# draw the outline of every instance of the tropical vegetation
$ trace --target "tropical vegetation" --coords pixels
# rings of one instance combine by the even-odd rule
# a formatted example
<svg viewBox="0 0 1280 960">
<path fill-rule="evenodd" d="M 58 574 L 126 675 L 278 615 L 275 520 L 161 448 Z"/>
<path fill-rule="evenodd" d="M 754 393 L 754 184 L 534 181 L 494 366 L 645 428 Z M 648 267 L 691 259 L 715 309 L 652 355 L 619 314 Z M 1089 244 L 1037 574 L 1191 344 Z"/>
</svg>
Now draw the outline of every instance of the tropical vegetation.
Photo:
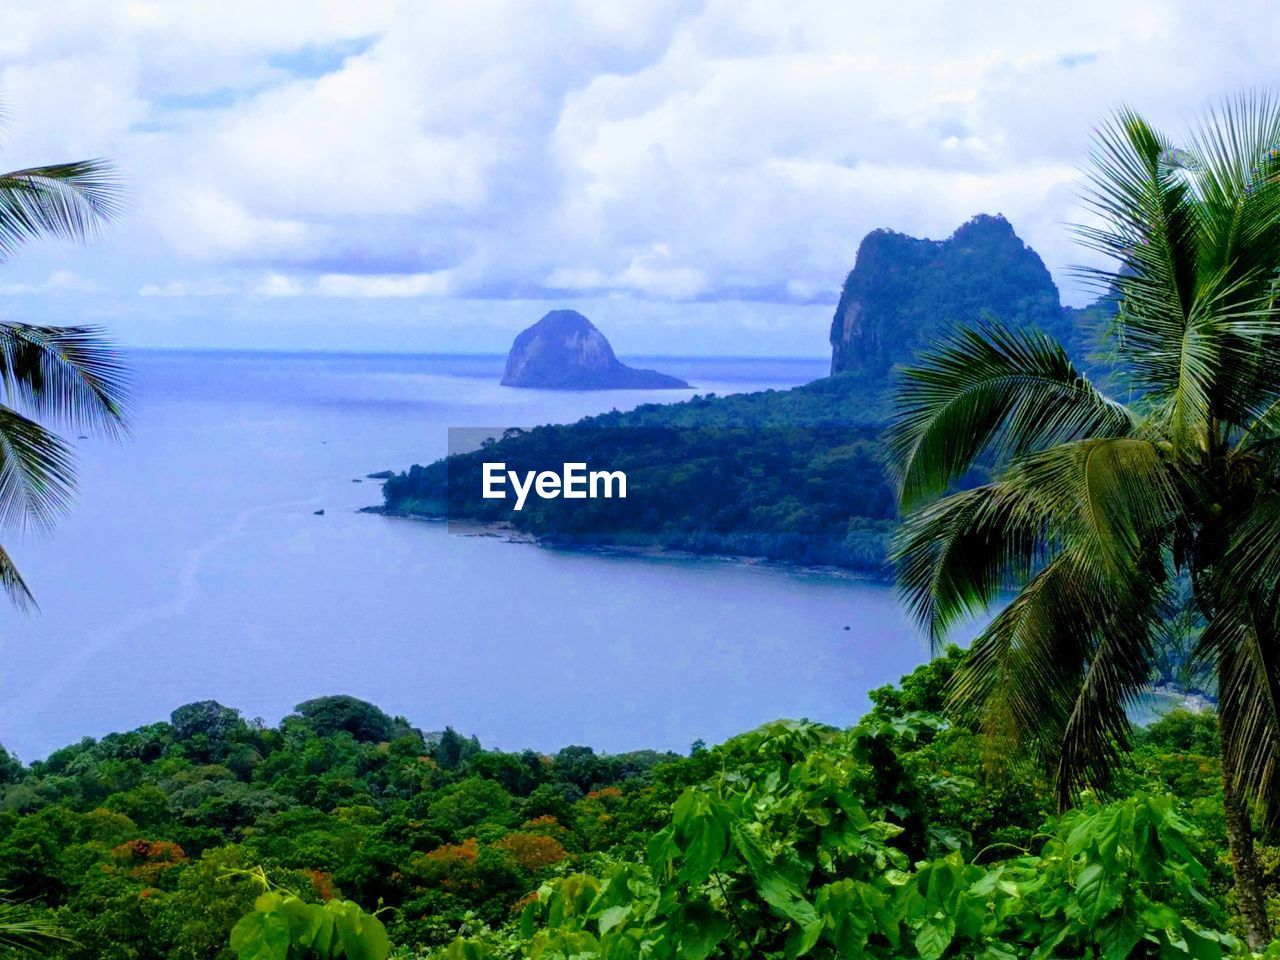
<svg viewBox="0 0 1280 960">
<path fill-rule="evenodd" d="M 580 745 L 550 753 L 493 751 L 450 728 L 431 734 L 348 695 L 309 699 L 274 727 L 210 700 L 181 706 L 164 722 L 68 746 L 26 766 L 0 748 L 0 955 L 34 948 L 61 960 L 372 960 L 416 956 L 461 960 L 737 960 L 1280 957 L 1280 807 L 1276 803 L 1280 697 L 1280 470 L 1280 366 L 1273 360 L 1280 280 L 1280 104 L 1250 96 L 1225 105 L 1185 142 L 1174 142 L 1127 110 L 1099 132 L 1084 239 L 1113 261 L 1093 274 L 1116 305 L 1107 391 L 1044 333 L 990 322 L 956 329 L 910 368 L 885 453 L 868 425 L 849 431 L 849 404 L 867 385 L 838 376 L 790 393 L 641 408 L 553 431 L 512 431 L 456 464 L 503 454 L 517 470 L 592 449 L 618 468 L 677 471 L 692 508 L 664 498 L 661 483 L 622 529 L 601 531 L 599 514 L 528 514 L 531 533 L 568 529 L 586 543 L 658 528 L 664 545 L 750 547 L 789 559 L 856 558 L 860 536 L 886 541 L 902 508 L 894 551 L 901 590 L 940 654 L 896 685 L 871 692 L 869 712 L 850 727 L 780 720 L 711 748 L 605 755 Z M 34 416 L 112 433 L 123 423 L 122 370 L 94 331 L 0 324 L 0 516 L 47 521 L 70 493 L 70 450 Z M 113 213 L 105 168 L 92 164 L 16 173 L 0 189 L 0 253 L 44 232 L 80 236 Z M 451 514 L 475 477 L 437 463 L 388 480 L 389 508 Z M 1216 711 L 1176 711 L 1143 728 L 1131 723 L 1153 677 L 1194 676 L 1216 695 Z M 943 643 L 961 619 L 995 610 L 968 651 Z M 19 602 L 30 596 L 10 561 L 0 557 L 0 579 Z M 787 543 L 826 542 L 806 555 Z"/>
<path fill-rule="evenodd" d="M 1094 218 L 1079 233 L 1110 265 L 1091 272 L 1119 303 L 1111 341 L 1115 360 L 1111 393 L 1104 393 L 1044 334 L 992 325 L 959 330 L 907 371 L 902 404 L 888 441 L 907 516 L 896 546 L 899 582 L 911 611 L 937 641 L 960 619 L 999 603 L 1003 608 L 979 635 L 956 687 L 956 709 L 977 713 L 992 739 L 1028 743 L 1052 772 L 1057 802 L 1066 806 L 1081 790 L 1106 788 L 1132 736 L 1128 717 L 1165 645 L 1173 604 L 1187 606 L 1202 625 L 1190 656 L 1211 671 L 1216 681 L 1226 830 L 1248 942 L 1258 948 L 1271 931 L 1252 822 L 1277 815 L 1280 722 L 1280 389 L 1280 103 L 1248 95 L 1214 110 L 1185 143 L 1172 140 L 1135 113 L 1123 111 L 1099 131 L 1087 196 Z M 949 493 L 984 456 L 1001 464 L 990 482 Z"/>
<path fill-rule="evenodd" d="M 186 705 L 165 722 L 67 747 L 25 767 L 8 757 L 0 769 L 0 886 L 67 937 L 43 951 L 58 958 L 194 958 L 405 957 L 847 957 L 1217 957 L 1246 955 L 1227 859 L 1216 723 L 1211 713 L 1174 713 L 1138 733 L 1113 782 L 1115 800 L 1087 794 L 1075 810 L 1057 814 L 1053 788 L 1029 751 L 1010 751 L 993 765 L 981 725 L 942 717 L 949 687 L 967 655 L 954 647 L 895 686 L 873 691 L 871 712 L 847 730 L 799 720 L 773 723 L 709 749 L 697 743 L 684 755 L 648 752 L 612 756 L 573 746 L 550 755 L 493 751 L 449 729 L 431 735 L 350 696 L 310 700 L 273 728 L 210 701 Z M 1280 912 L 1280 846 L 1259 847 L 1268 911 Z"/>
</svg>

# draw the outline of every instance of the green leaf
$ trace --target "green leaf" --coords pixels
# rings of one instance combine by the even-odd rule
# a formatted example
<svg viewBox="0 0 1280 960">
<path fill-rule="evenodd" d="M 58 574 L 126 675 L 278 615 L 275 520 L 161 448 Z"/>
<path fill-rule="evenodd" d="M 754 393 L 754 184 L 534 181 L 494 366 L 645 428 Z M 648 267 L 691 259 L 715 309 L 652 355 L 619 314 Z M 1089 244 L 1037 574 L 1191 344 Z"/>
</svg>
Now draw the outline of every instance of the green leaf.
<svg viewBox="0 0 1280 960">
<path fill-rule="evenodd" d="M 1143 937 L 1142 931 L 1125 916 L 1121 916 L 1098 931 L 1097 940 L 1103 960 L 1127 960 L 1137 944 Z"/>
<path fill-rule="evenodd" d="M 730 930 L 730 925 L 724 916 L 705 904 L 693 903 L 686 906 L 680 915 L 678 942 L 679 956 L 684 960 L 705 960 L 728 934 Z"/>
<path fill-rule="evenodd" d="M 944 954 L 954 938 L 955 932 L 955 923 L 950 917 L 927 919 L 917 932 L 914 942 L 916 949 L 922 960 L 939 960 Z"/>
<path fill-rule="evenodd" d="M 1075 890 L 1076 897 L 1084 913 L 1084 919 L 1091 924 L 1099 921 L 1121 904 L 1121 893 L 1116 884 L 1112 881 L 1103 865 L 1095 863 L 1085 868 L 1078 878 Z"/>
<path fill-rule="evenodd" d="M 328 956 L 332 937 L 332 918 L 319 904 L 309 904 L 295 898 L 289 898 L 280 905 L 279 912 L 289 923 L 292 942 L 302 950 L 310 950 L 322 957 Z"/>
<path fill-rule="evenodd" d="M 704 792 L 691 790 L 686 792 L 673 806 L 673 821 L 683 853 L 681 866 L 678 873 L 681 879 L 690 883 L 701 883 L 719 865 L 727 850 L 728 833 L 723 805 Z"/>
<path fill-rule="evenodd" d="M 358 905 L 347 901 L 331 901 L 324 907 L 332 916 L 337 940 L 336 947 L 349 960 L 385 960 L 390 952 L 389 939 L 381 922 L 375 917 L 362 911 Z"/>
<path fill-rule="evenodd" d="M 255 910 L 239 920 L 233 928 L 230 937 L 230 946 L 240 960 L 287 960 L 291 941 L 289 922 L 278 913 Z"/>
<path fill-rule="evenodd" d="M 655 875 L 662 875 L 667 871 L 670 861 L 678 855 L 679 849 L 674 839 L 674 826 L 668 826 L 654 835 L 649 842 L 647 849 L 647 860 Z"/>
<path fill-rule="evenodd" d="M 630 910 L 629 906 L 617 905 L 605 909 L 598 918 L 598 929 L 601 936 L 606 934 L 626 918 Z"/>
</svg>

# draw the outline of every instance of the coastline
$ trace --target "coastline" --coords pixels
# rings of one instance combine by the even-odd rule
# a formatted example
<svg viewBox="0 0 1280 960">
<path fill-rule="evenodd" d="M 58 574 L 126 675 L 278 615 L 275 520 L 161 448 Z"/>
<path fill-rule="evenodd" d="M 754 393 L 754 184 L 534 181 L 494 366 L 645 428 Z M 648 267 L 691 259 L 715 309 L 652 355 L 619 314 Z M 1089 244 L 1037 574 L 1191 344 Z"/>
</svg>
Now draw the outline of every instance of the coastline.
<svg viewBox="0 0 1280 960">
<path fill-rule="evenodd" d="M 489 537 L 511 543 L 532 545 L 545 549 L 601 556 L 674 561 L 709 561 L 790 571 L 828 578 L 888 586 L 893 584 L 892 578 L 866 571 L 832 565 L 808 565 L 770 558 L 724 552 L 698 552 L 657 545 L 607 544 L 586 544 L 566 542 L 527 533 L 506 522 L 466 521 L 453 521 L 443 516 L 419 514 L 379 505 L 357 508 L 359 513 L 438 524 L 449 524 L 465 528 L 467 532 L 456 532 L 460 536 Z"/>
</svg>

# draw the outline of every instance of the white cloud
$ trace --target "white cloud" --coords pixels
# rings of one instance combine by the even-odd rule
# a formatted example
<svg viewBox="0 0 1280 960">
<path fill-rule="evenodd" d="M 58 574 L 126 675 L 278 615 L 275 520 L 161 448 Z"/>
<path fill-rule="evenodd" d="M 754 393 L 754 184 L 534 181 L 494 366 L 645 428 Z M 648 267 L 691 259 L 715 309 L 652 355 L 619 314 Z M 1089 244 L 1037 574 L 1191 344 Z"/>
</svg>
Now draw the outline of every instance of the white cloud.
<svg viewBox="0 0 1280 960">
<path fill-rule="evenodd" d="M 808 0 L 594 3 L 587 0 L 467 0 L 209 4 L 162 0 L 82 5 L 16 4 L 0 42 L 0 88 L 14 109 L 5 155 L 15 164 L 104 154 L 116 157 L 130 181 L 134 216 L 113 242 L 134 265 L 129 281 L 106 255 L 92 280 L 147 297 L 199 297 L 201 288 L 263 311 L 263 299 L 302 297 L 368 300 L 361 322 L 403 322 L 389 313 L 400 299 L 537 296 L 549 290 L 649 302 L 733 299 L 804 302 L 836 290 L 864 233 L 880 225 L 940 238 L 976 212 L 1004 212 L 1065 285 L 1068 265 L 1082 257 L 1062 224 L 1081 215 L 1074 196 L 1092 125 L 1123 99 L 1176 130 L 1212 95 L 1271 82 L 1273 53 L 1260 1 L 1207 9 L 1191 2 L 1082 3 L 1053 7 L 1000 0 L 964 5 L 907 0 L 887 6 Z"/>
<path fill-rule="evenodd" d="M 139 211 L 174 253 L 191 259 L 216 261 L 232 259 L 281 256 L 308 249 L 319 229 L 298 219 L 276 218 L 253 212 L 242 203 L 216 191 L 197 185 L 186 186 L 171 182 L 156 184 L 147 198 L 150 202 Z"/>
<path fill-rule="evenodd" d="M 435 297 L 446 296 L 452 292 L 451 279 L 446 272 L 397 275 L 372 275 L 326 274 L 317 278 L 314 291 L 320 296 L 370 299 L 403 298 L 428 296 Z"/>
<path fill-rule="evenodd" d="M 255 295 L 261 297 L 293 297 L 302 295 L 304 292 L 302 284 L 296 279 L 276 272 L 269 272 L 252 285 L 251 292 Z"/>
<path fill-rule="evenodd" d="M 672 265 L 670 247 L 665 244 L 655 244 L 651 249 L 632 258 L 625 268 L 612 275 L 606 275 L 595 269 L 556 268 L 548 277 L 546 284 L 553 289 L 575 289 L 583 291 L 631 292 L 658 299 L 679 301 L 693 299 L 710 289 L 710 280 L 700 269 Z"/>
<path fill-rule="evenodd" d="M 165 283 L 146 283 L 138 289 L 138 295 L 145 298 L 162 297 L 192 297 L 225 296 L 235 292 L 236 288 L 220 280 L 208 279 L 199 279 L 195 280 L 176 280 Z"/>
<path fill-rule="evenodd" d="M 43 280 L 31 282 L 0 283 L 0 294 L 12 296 L 61 294 L 93 293 L 100 289 L 98 284 L 66 269 L 57 269 L 50 272 Z"/>
</svg>

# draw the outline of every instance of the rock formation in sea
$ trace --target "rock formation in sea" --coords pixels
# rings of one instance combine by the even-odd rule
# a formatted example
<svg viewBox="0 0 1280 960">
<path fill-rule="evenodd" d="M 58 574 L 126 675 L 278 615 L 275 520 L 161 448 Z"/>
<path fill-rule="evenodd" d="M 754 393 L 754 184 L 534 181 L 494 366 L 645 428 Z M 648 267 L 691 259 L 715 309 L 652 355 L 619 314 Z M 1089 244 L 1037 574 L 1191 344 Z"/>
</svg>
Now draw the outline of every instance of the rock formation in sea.
<svg viewBox="0 0 1280 960">
<path fill-rule="evenodd" d="M 910 362 L 916 353 L 956 324 L 973 324 L 990 315 L 1013 327 L 1036 327 L 1059 340 L 1078 361 L 1088 346 L 1079 330 L 1091 327 L 1083 310 L 1062 307 L 1057 287 L 1040 257 L 1017 236 L 1004 216 L 977 215 L 942 241 L 916 238 L 885 229 L 874 230 L 861 241 L 854 267 L 845 282 L 831 328 L 832 373 L 857 372 L 872 381 L 887 377 L 893 366 Z"/>
<path fill-rule="evenodd" d="M 553 310 L 517 336 L 509 353 L 502 384 L 506 386 L 568 390 L 621 389 L 677 389 L 690 387 L 684 380 L 655 371 L 629 367 L 618 360 L 605 336 L 582 314 L 572 310 Z"/>
</svg>

